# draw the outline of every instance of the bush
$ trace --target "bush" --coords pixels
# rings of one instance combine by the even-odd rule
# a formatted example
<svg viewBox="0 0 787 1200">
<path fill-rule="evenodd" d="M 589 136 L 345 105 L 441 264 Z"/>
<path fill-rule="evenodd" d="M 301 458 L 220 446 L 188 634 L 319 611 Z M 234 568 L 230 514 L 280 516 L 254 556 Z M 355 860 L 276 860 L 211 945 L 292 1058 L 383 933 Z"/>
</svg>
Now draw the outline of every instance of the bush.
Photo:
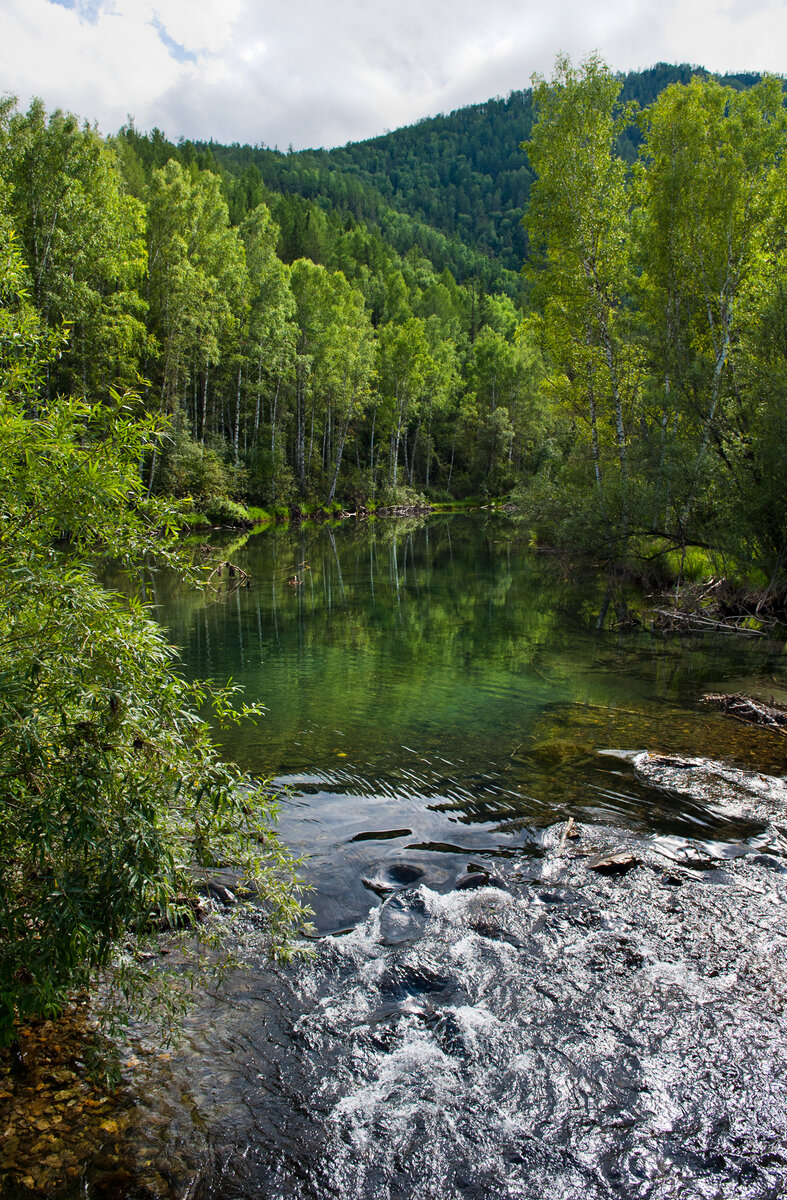
<svg viewBox="0 0 787 1200">
<path fill-rule="evenodd" d="M 157 484 L 158 492 L 177 498 L 193 498 L 196 508 L 201 509 L 209 498 L 224 498 L 230 494 L 230 480 L 227 469 L 216 452 L 193 440 L 182 430 L 171 433 L 165 443 Z"/>
<path fill-rule="evenodd" d="M 688 546 L 683 550 L 675 547 L 664 554 L 662 559 L 667 576 L 674 581 L 679 580 L 693 582 L 700 582 L 711 578 L 718 570 L 717 563 L 709 551 L 701 547 L 693 546 Z"/>
<path fill-rule="evenodd" d="M 267 510 L 258 506 L 248 505 L 247 509 L 249 517 L 255 524 L 262 524 L 270 522 L 273 518 L 272 514 Z"/>
<path fill-rule="evenodd" d="M 217 449 L 192 440 L 183 429 L 168 433 L 162 457 L 162 464 L 157 481 L 157 492 L 174 498 L 191 500 L 197 513 L 203 513 L 210 523 L 237 526 L 248 525 L 252 520 L 245 506 L 232 498 L 245 492 L 247 485 L 246 473 L 243 469 L 226 463 Z"/>
<path fill-rule="evenodd" d="M 180 519 L 183 524 L 190 529 L 195 530 L 200 528 L 205 529 L 211 525 L 208 519 L 203 513 L 193 512 L 180 513 Z"/>
<path fill-rule="evenodd" d="M 213 497 L 205 502 L 204 509 L 208 520 L 215 524 L 220 524 L 234 526 L 241 526 L 248 525 L 253 523 L 248 510 L 242 505 L 225 497 Z"/>
<path fill-rule="evenodd" d="M 427 503 L 423 495 L 413 488 L 403 485 L 395 487 L 389 486 L 379 491 L 376 500 L 376 508 L 387 507 L 414 507 L 423 506 Z"/>
<path fill-rule="evenodd" d="M 0 217 L 0 660 L 0 1043 L 11 1043 L 18 1017 L 57 1015 L 70 995 L 102 978 L 115 986 L 122 1009 L 149 996 L 150 974 L 125 948 L 131 939 L 142 939 L 163 922 L 177 926 L 190 917 L 197 883 L 216 864 L 234 864 L 256 883 L 268 907 L 271 948 L 287 954 L 291 929 L 301 916 L 292 860 L 277 842 L 273 828 L 275 805 L 271 791 L 220 762 L 199 710 L 209 700 L 220 720 L 235 719 L 228 694 L 186 684 L 175 669 L 175 654 L 141 602 L 110 594 L 99 584 L 90 562 L 108 552 L 129 567 L 154 554 L 176 564 L 177 511 L 146 496 L 137 465 L 160 441 L 154 422 L 131 417 L 137 398 L 116 397 L 114 408 L 64 398 L 43 405 L 36 388 L 48 348 L 21 291 L 22 266 Z M 171 1008 L 178 993 L 175 976 L 159 992 L 164 1009 Z M 66 549 L 53 548 L 63 529 L 70 535 Z"/>
</svg>

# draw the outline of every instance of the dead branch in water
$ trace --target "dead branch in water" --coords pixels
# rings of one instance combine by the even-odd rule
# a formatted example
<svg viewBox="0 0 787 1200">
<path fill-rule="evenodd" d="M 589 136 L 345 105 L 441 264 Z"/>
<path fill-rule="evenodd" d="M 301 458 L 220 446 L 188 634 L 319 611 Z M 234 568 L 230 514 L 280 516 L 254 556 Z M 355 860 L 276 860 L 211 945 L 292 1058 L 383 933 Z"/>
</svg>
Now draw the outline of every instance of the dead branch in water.
<svg viewBox="0 0 787 1200">
<path fill-rule="evenodd" d="M 748 724 L 753 724 L 775 731 L 787 737 L 787 709 L 772 702 L 768 704 L 738 693 L 728 694 L 711 694 L 701 696 L 701 702 L 717 708 L 729 716 Z"/>
<path fill-rule="evenodd" d="M 233 594 L 241 588 L 251 586 L 251 577 L 242 568 L 228 560 L 222 560 L 214 568 L 208 577 L 207 583 L 214 588 L 218 595 L 220 587 L 219 580 L 223 583 L 226 579 L 227 586 L 222 593 L 224 597 Z"/>
<path fill-rule="evenodd" d="M 761 637 L 766 635 L 763 630 L 750 627 L 745 624 L 750 618 L 746 616 L 718 618 L 701 613 L 674 609 L 662 609 L 658 608 L 654 610 L 654 625 L 660 629 L 672 632 L 713 632 L 748 637 Z"/>
</svg>

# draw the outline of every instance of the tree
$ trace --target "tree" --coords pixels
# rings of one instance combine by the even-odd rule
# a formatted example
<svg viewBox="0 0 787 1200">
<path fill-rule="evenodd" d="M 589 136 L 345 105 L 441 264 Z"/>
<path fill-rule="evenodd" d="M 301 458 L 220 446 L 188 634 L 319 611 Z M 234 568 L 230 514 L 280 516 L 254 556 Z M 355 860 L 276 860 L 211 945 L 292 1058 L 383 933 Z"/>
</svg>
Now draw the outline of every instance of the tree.
<svg viewBox="0 0 787 1200">
<path fill-rule="evenodd" d="M 261 421 L 267 420 L 270 432 L 269 486 L 272 500 L 278 496 L 285 471 L 279 435 L 285 425 L 286 411 L 283 401 L 286 393 L 285 384 L 292 371 L 297 331 L 293 322 L 295 303 L 289 284 L 289 270 L 275 254 L 279 231 L 265 205 L 259 205 L 245 218 L 240 230 L 245 249 L 250 291 L 249 316 L 249 363 L 247 373 L 247 391 L 253 402 L 252 454 L 256 456 Z"/>
<path fill-rule="evenodd" d="M 114 151 L 87 125 L 80 127 L 74 115 L 56 111 L 47 118 L 42 102 L 35 99 L 26 114 L 14 112 L 4 132 L 0 153 L 2 174 L 10 188 L 9 207 L 31 277 L 33 299 L 38 312 L 52 329 L 65 322 L 72 332 L 60 358 L 49 370 L 49 394 L 59 389 L 106 397 L 110 389 L 134 384 L 146 349 L 145 306 L 138 290 L 146 270 L 143 204 L 123 191 Z"/>
<path fill-rule="evenodd" d="M 658 474 L 655 490 L 664 525 L 672 517 L 685 537 L 693 519 L 695 536 L 707 510 L 708 474 L 720 464 L 707 462 L 709 447 L 723 451 L 725 472 L 732 459 L 723 447 L 729 431 L 735 440 L 748 419 L 740 409 L 748 407 L 736 370 L 743 361 L 738 349 L 748 313 L 759 308 L 774 284 L 774 233 L 783 230 L 783 156 L 787 123 L 780 79 L 768 78 L 742 94 L 708 79 L 694 78 L 688 85 L 668 87 L 647 112 L 639 184 L 638 259 L 640 267 L 640 303 L 649 331 L 649 357 L 660 383 Z"/>
<path fill-rule="evenodd" d="M 150 553 L 174 558 L 175 513 L 147 497 L 138 472 L 139 460 L 162 436 L 154 420 L 137 417 L 138 401 L 131 394 L 100 405 L 78 398 L 41 399 L 41 384 L 53 347 L 23 291 L 24 269 L 7 217 L 0 214 L 0 745 L 0 1044 L 13 1041 L 15 1019 L 31 1014 L 56 1015 L 73 992 L 107 976 L 126 998 L 139 998 L 150 974 L 123 946 L 167 922 L 175 927 L 190 918 L 197 883 L 214 864 L 235 863 L 255 881 L 269 910 L 271 946 L 286 951 L 288 934 L 300 914 L 292 859 L 279 846 L 272 828 L 275 807 L 270 791 L 220 762 L 197 708 L 211 698 L 220 718 L 233 718 L 229 695 L 186 684 L 176 670 L 174 652 L 139 600 L 110 595 L 99 583 L 93 563 L 108 553 L 130 566 Z M 168 1005 L 178 985 L 173 977 L 161 994 Z"/>
<path fill-rule="evenodd" d="M 478 443 L 479 465 L 495 492 L 514 482 L 514 453 L 521 460 L 533 420 L 533 398 L 536 392 L 537 360 L 523 336 L 516 342 L 510 341 L 486 325 L 480 332 L 473 345 L 468 374 L 476 396 L 479 410 Z"/>
<path fill-rule="evenodd" d="M 407 427 L 421 401 L 426 394 L 428 376 L 433 364 L 424 322 L 421 318 L 409 317 L 400 325 L 389 324 L 382 329 L 380 336 L 380 373 L 381 391 L 387 405 L 388 426 L 390 435 L 389 483 L 392 488 L 397 488 L 400 449 L 403 443 L 407 448 Z"/>
<path fill-rule="evenodd" d="M 194 427 L 204 443 L 209 425 L 209 377 L 211 367 L 218 365 L 233 336 L 248 285 L 243 246 L 237 233 L 229 227 L 228 209 L 222 197 L 218 177 L 208 172 L 197 172 L 194 178 L 172 159 L 164 167 L 153 173 L 148 210 L 148 264 L 151 325 L 160 345 L 159 381 L 164 410 L 174 412 L 191 383 L 201 382 L 200 393 L 192 399 Z"/>
<path fill-rule="evenodd" d="M 348 282 L 340 271 L 329 273 L 325 268 L 305 259 L 299 259 L 292 266 L 292 288 L 296 301 L 296 318 L 299 330 L 296 365 L 297 388 L 296 405 L 296 465 L 302 494 L 306 494 L 315 446 L 315 436 L 319 437 L 318 416 L 322 424 L 320 459 L 328 487 L 327 504 L 333 500 L 350 423 L 362 414 L 368 399 L 376 350 L 371 323 L 361 293 Z M 307 404 L 309 421 L 308 451 L 306 447 Z"/>
<path fill-rule="evenodd" d="M 330 397 L 333 459 L 334 469 L 325 503 L 330 504 L 334 499 L 345 446 L 351 422 L 361 417 L 368 403 L 377 347 L 362 294 L 347 281 L 341 272 L 336 272 L 330 278 L 332 289 L 326 387 Z"/>
<path fill-rule="evenodd" d="M 537 80 L 534 92 L 535 126 L 525 147 L 537 174 L 526 219 L 533 258 L 532 272 L 544 305 L 556 387 L 586 423 L 590 436 L 590 453 L 599 501 L 609 517 L 611 493 L 618 492 L 618 529 L 608 524 L 608 537 L 617 536 L 624 545 L 629 529 L 628 466 L 630 427 L 639 374 L 637 346 L 626 336 L 626 302 L 630 287 L 629 198 L 626 166 L 616 153 L 617 139 L 633 118 L 632 106 L 617 103 L 622 83 L 597 56 L 589 56 L 578 70 L 561 55 L 552 81 Z M 605 452 L 609 427 L 614 447 L 615 489 L 611 489 L 605 475 L 614 468 Z"/>
</svg>

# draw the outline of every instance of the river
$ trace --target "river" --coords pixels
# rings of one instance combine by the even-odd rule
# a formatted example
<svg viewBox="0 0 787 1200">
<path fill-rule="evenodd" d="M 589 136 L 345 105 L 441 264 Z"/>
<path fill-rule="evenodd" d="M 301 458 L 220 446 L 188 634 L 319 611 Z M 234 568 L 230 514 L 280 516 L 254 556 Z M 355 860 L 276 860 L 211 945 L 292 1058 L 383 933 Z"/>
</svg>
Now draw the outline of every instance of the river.
<svg viewBox="0 0 787 1200">
<path fill-rule="evenodd" d="M 509 1200 L 773 1198 L 787 1194 L 787 835 L 784 739 L 708 711 L 699 701 L 704 691 L 733 690 L 786 697 L 784 643 L 773 639 L 665 638 L 627 622 L 610 626 L 604 578 L 576 578 L 554 559 L 534 553 L 510 520 L 479 514 L 262 532 L 225 552 L 251 576 L 251 585 L 207 604 L 162 573 L 149 579 L 150 595 L 192 675 L 234 680 L 269 709 L 260 724 L 226 736 L 224 752 L 281 789 L 281 834 L 304 859 L 318 936 L 306 964 L 273 970 L 259 957 L 262 933 L 253 911 L 239 919 L 236 936 L 251 966 L 197 1004 L 180 1050 L 168 1061 L 138 1053 L 125 1078 L 131 1101 L 115 1156 L 137 1165 L 124 1195 L 317 1200 Z M 594 869 L 610 852 L 632 856 L 616 875 Z M 102 1196 L 100 1163 L 86 1184 Z"/>
</svg>

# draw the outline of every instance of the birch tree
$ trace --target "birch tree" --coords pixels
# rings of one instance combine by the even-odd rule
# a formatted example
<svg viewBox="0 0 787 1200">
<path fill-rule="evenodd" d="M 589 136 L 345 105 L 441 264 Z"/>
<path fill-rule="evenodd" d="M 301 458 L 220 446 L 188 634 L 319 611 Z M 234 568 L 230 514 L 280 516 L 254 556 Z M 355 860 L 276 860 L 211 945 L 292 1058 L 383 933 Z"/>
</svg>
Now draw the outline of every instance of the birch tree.
<svg viewBox="0 0 787 1200">
<path fill-rule="evenodd" d="M 526 223 L 531 245 L 532 272 L 545 308 L 554 377 L 563 397 L 570 400 L 590 433 L 590 454 L 601 505 L 609 506 L 611 492 L 618 492 L 618 528 L 608 532 L 625 545 L 629 527 L 629 439 L 638 381 L 637 351 L 625 334 L 625 306 L 630 277 L 629 198 L 626 166 L 615 153 L 619 135 L 632 119 L 632 108 L 618 103 L 622 83 L 597 56 L 590 56 L 576 69 L 566 56 L 560 56 L 551 82 L 535 78 L 534 105 L 536 120 L 526 150 L 539 179 L 534 183 Z M 617 485 L 613 489 L 606 477 L 613 465 L 605 451 L 611 435 Z"/>
<path fill-rule="evenodd" d="M 26 113 L 13 112 L 2 131 L 0 151 L 3 175 L 10 188 L 10 210 L 31 278 L 31 294 L 37 310 L 52 329 L 64 324 L 70 328 L 70 339 L 59 360 L 47 367 L 49 395 L 59 390 L 107 398 L 110 388 L 128 386 L 136 380 L 146 349 L 145 305 L 138 291 L 146 269 L 143 204 L 123 192 L 115 154 L 94 129 L 59 109 L 48 116 L 41 101 L 35 99 Z"/>
<path fill-rule="evenodd" d="M 769 271 L 766 249 L 779 192 L 786 122 L 780 81 L 771 77 L 741 94 L 712 80 L 695 78 L 689 85 L 666 88 L 646 114 L 642 169 L 638 188 L 642 211 L 638 245 L 644 313 L 651 336 L 651 357 L 663 366 L 663 423 L 672 433 L 672 451 L 683 467 L 680 496 L 676 499 L 678 520 L 685 527 L 701 495 L 709 445 L 721 447 L 731 404 L 741 404 L 741 391 L 736 386 L 736 355 L 748 292 L 761 290 L 763 272 Z"/>
</svg>

